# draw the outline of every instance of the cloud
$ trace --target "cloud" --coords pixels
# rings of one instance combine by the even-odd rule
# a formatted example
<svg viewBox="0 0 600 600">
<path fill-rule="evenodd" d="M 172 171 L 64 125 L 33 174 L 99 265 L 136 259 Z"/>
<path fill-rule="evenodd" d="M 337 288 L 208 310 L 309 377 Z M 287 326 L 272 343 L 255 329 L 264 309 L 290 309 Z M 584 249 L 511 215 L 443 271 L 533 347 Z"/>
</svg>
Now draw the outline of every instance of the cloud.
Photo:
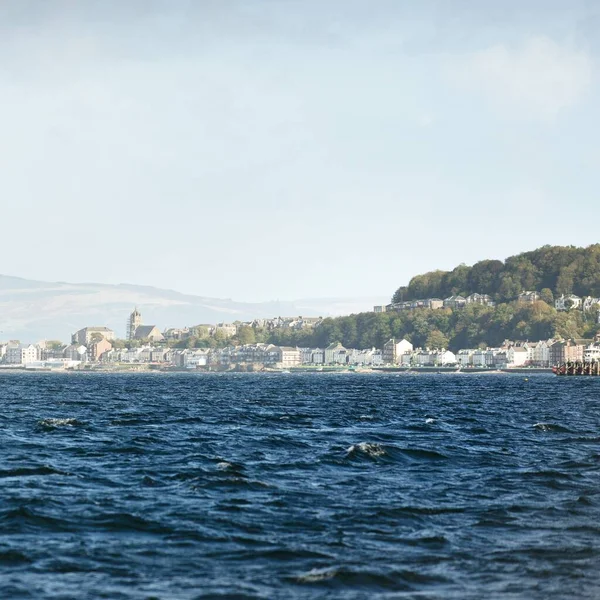
<svg viewBox="0 0 600 600">
<path fill-rule="evenodd" d="M 448 73 L 452 81 L 460 87 L 482 95 L 493 108 L 510 117 L 531 118 L 552 121 L 560 111 L 573 105 L 586 93 L 592 78 L 592 62 L 588 54 L 557 43 L 546 37 L 533 37 L 519 48 L 510 48 L 505 45 L 496 45 L 464 57 L 450 66 Z"/>
</svg>

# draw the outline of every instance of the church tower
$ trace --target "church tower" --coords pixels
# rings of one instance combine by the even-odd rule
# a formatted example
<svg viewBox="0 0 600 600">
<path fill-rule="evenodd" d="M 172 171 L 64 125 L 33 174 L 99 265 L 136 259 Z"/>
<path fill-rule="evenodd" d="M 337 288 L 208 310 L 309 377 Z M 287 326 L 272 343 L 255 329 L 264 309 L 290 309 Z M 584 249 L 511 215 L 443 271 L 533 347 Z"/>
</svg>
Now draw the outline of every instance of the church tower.
<svg viewBox="0 0 600 600">
<path fill-rule="evenodd" d="M 136 307 L 129 317 L 127 327 L 127 340 L 133 340 L 135 337 L 135 333 L 137 328 L 142 325 L 142 318 L 141 314 Z"/>
</svg>

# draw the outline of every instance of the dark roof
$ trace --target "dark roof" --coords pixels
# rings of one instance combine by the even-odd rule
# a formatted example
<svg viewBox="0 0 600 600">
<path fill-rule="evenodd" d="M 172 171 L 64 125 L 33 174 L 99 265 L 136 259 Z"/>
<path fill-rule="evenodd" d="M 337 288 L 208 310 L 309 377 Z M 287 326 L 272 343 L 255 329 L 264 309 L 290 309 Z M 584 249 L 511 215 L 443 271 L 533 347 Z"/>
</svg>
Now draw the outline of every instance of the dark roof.
<svg viewBox="0 0 600 600">
<path fill-rule="evenodd" d="M 138 339 L 142 339 L 147 337 L 152 334 L 156 327 L 155 325 L 141 325 L 136 328 L 135 332 L 134 337 Z"/>
</svg>

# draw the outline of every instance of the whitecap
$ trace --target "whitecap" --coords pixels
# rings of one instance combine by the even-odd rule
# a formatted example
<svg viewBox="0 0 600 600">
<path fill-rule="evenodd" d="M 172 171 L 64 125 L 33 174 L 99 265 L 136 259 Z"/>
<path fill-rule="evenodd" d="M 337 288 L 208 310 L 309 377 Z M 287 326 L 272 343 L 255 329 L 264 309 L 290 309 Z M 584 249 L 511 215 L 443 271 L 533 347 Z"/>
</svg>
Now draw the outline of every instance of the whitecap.
<svg viewBox="0 0 600 600">
<path fill-rule="evenodd" d="M 533 425 L 533 428 L 540 431 L 549 432 L 551 431 L 556 432 L 568 432 L 569 430 L 557 424 L 546 422 L 540 422 Z"/>
<path fill-rule="evenodd" d="M 350 455 L 358 453 L 361 453 L 371 457 L 379 457 L 383 456 L 387 454 L 386 450 L 379 444 L 366 442 L 362 442 L 351 446 L 347 449 L 347 454 Z"/>
<path fill-rule="evenodd" d="M 426 424 L 432 424 L 436 422 L 437 421 L 433 418 L 427 418 L 425 421 Z"/>
<path fill-rule="evenodd" d="M 65 426 L 72 427 L 83 424 L 75 418 L 47 418 L 39 421 L 38 424 L 43 427 L 58 427 Z"/>
<path fill-rule="evenodd" d="M 327 580 L 332 579 L 337 576 L 339 571 L 336 569 L 313 569 L 305 573 L 298 575 L 296 578 L 297 581 L 303 583 L 311 583 L 323 581 Z"/>
</svg>

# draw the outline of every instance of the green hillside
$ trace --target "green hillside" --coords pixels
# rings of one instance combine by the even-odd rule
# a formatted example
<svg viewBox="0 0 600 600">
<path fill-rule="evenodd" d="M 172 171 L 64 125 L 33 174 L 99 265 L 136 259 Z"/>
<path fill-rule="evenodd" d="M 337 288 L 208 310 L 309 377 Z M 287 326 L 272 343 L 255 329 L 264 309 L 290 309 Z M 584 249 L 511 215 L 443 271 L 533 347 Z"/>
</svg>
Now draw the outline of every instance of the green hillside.
<svg viewBox="0 0 600 600">
<path fill-rule="evenodd" d="M 321 347 L 337 341 L 349 348 L 381 347 L 390 337 L 407 338 L 416 346 L 447 347 L 453 350 L 483 346 L 500 346 L 506 339 L 535 341 L 552 337 L 573 338 L 592 338 L 600 331 L 597 308 L 584 313 L 582 310 L 556 311 L 553 300 L 556 295 L 574 293 L 578 295 L 600 297 L 600 243 L 586 248 L 547 246 L 509 258 L 505 261 L 483 260 L 470 267 L 463 264 L 448 272 L 436 271 L 413 277 L 408 286 L 398 288 L 393 298 L 393 302 L 436 297 L 442 299 L 452 295 L 468 295 L 476 292 L 492 296 L 498 302 L 494 307 L 471 304 L 461 309 L 421 309 L 378 313 L 365 313 L 337 318 L 325 319 L 322 325 L 313 331 L 276 331 L 266 336 L 269 341 L 276 344 Z M 517 302 L 517 295 L 524 290 L 540 291 L 542 300 L 531 304 Z"/>
<path fill-rule="evenodd" d="M 549 303 L 557 295 L 573 293 L 580 296 L 600 296 L 600 244 L 595 244 L 584 248 L 572 246 L 546 246 L 508 258 L 504 261 L 496 260 L 483 260 L 471 266 L 460 265 L 451 271 L 434 271 L 413 277 L 407 286 L 402 286 L 397 289 L 392 298 L 393 302 L 426 298 L 444 298 L 457 294 L 465 296 L 474 293 L 489 294 L 498 302 L 505 302 L 515 299 L 522 290 L 535 290 L 543 293 L 542 297 Z"/>
</svg>

